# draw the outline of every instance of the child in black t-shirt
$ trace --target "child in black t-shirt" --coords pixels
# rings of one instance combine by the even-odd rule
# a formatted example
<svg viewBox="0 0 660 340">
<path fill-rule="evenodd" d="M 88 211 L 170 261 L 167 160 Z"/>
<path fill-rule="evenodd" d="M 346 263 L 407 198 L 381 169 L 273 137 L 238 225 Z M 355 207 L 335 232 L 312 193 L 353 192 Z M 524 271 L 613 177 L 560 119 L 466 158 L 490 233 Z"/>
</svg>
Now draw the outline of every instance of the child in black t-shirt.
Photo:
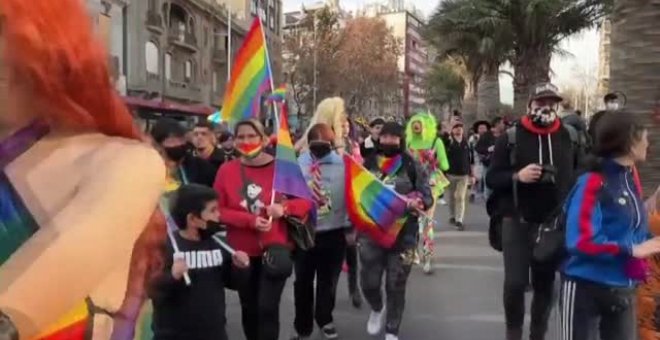
<svg viewBox="0 0 660 340">
<path fill-rule="evenodd" d="M 237 251 L 231 256 L 221 243 L 226 244 L 219 222 L 217 195 L 213 189 L 195 184 L 181 186 L 171 198 L 170 204 L 171 216 L 180 229 L 173 234 L 178 249 L 177 253 L 169 238 L 165 249 L 165 264 L 163 273 L 151 282 L 149 296 L 153 301 L 154 310 L 152 327 L 155 340 L 185 339 L 190 340 L 226 340 L 225 296 L 224 289 L 231 267 L 230 257 L 235 267 L 244 268 L 249 265 L 249 257 L 243 252 Z M 190 279 L 190 284 L 186 284 L 184 277 L 186 273 Z"/>
</svg>

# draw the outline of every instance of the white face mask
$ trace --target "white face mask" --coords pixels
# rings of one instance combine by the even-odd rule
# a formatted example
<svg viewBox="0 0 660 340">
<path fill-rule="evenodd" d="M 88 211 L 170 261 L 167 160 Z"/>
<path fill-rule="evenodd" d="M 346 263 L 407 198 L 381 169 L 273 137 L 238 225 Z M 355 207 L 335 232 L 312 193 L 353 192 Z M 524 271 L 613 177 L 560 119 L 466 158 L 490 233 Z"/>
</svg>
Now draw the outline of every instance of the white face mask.
<svg viewBox="0 0 660 340">
<path fill-rule="evenodd" d="M 554 108 L 550 106 L 542 106 L 533 108 L 530 114 L 532 122 L 536 125 L 541 126 L 548 126 L 554 123 L 557 118 L 557 114 Z"/>
<path fill-rule="evenodd" d="M 606 103 L 606 109 L 609 110 L 618 110 L 619 108 L 619 104 L 620 103 L 611 101 Z"/>
</svg>

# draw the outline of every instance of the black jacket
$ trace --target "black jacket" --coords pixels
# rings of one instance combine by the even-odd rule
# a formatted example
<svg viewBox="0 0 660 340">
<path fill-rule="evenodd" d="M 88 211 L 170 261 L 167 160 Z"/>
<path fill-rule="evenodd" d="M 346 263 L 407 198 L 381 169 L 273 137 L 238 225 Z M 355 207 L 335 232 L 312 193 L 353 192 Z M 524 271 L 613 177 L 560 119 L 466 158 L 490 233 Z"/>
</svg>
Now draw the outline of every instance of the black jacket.
<svg viewBox="0 0 660 340">
<path fill-rule="evenodd" d="M 548 135 L 541 135 L 533 132 L 519 123 L 516 127 L 516 139 L 515 146 L 510 145 L 506 132 L 496 142 L 491 165 L 486 177 L 486 183 L 493 191 L 492 197 L 494 209 L 504 216 L 512 216 L 518 213 L 526 222 L 539 223 L 546 221 L 550 216 L 561 205 L 576 179 L 580 155 L 579 149 L 572 140 L 568 131 L 562 126 L 555 132 Z M 534 183 L 530 184 L 516 183 L 518 190 L 518 209 L 514 209 L 513 196 L 513 174 L 532 163 L 537 164 L 552 164 L 556 170 L 555 177 L 555 183 Z M 512 160 L 511 152 L 514 152 L 515 164 L 511 164 Z M 541 152 L 542 159 L 538 159 Z"/>
<path fill-rule="evenodd" d="M 217 171 L 217 168 L 210 162 L 190 154 L 185 156 L 181 164 L 188 182 L 212 187 L 214 183 Z"/>
<path fill-rule="evenodd" d="M 452 136 L 448 135 L 443 138 L 449 164 L 449 169 L 445 172 L 450 175 L 460 176 L 471 175 L 472 171 L 471 170 L 472 160 L 470 147 L 465 139 L 457 142 Z"/>
<path fill-rule="evenodd" d="M 486 167 L 490 166 L 492 156 L 492 152 L 488 150 L 490 147 L 495 145 L 496 139 L 492 132 L 488 131 L 484 135 L 480 136 L 475 146 L 475 150 L 479 158 L 479 161 Z"/>
</svg>

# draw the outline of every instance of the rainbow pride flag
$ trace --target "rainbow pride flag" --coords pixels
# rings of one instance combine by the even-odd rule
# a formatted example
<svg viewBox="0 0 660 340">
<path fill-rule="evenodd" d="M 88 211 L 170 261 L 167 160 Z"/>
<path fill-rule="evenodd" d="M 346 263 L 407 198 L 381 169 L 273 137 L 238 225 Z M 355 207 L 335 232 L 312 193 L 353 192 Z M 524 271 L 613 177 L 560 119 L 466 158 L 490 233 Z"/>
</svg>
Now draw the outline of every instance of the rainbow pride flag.
<svg viewBox="0 0 660 340">
<path fill-rule="evenodd" d="M 35 339 L 38 340 L 84 340 L 90 338 L 88 333 L 91 328 L 93 320 L 89 312 L 87 302 L 83 302 L 75 308 L 56 323 L 47 329 Z"/>
<path fill-rule="evenodd" d="M 344 154 L 346 185 L 346 204 L 348 216 L 351 221 L 360 232 L 364 233 L 381 246 L 389 249 L 394 245 L 401 230 L 406 220 L 407 203 L 402 197 L 382 183 L 376 176 L 359 164 L 350 156 Z"/>
<path fill-rule="evenodd" d="M 287 109 L 286 105 L 280 105 L 281 107 L 277 137 L 277 142 L 275 162 L 275 170 L 273 186 L 273 190 L 279 193 L 304 199 L 314 202 L 310 189 L 305 180 L 299 165 L 293 145 L 287 120 Z"/>
<path fill-rule="evenodd" d="M 287 92 L 285 83 L 272 92 L 268 98 L 268 101 L 271 102 L 281 103 L 286 101 L 286 96 Z"/>
<path fill-rule="evenodd" d="M 271 72 L 267 54 L 267 48 L 260 19 L 256 17 L 236 57 L 236 61 L 232 69 L 230 80 L 225 91 L 222 110 L 222 121 L 232 125 L 242 120 L 259 116 L 262 96 L 268 93 L 271 89 Z"/>
</svg>

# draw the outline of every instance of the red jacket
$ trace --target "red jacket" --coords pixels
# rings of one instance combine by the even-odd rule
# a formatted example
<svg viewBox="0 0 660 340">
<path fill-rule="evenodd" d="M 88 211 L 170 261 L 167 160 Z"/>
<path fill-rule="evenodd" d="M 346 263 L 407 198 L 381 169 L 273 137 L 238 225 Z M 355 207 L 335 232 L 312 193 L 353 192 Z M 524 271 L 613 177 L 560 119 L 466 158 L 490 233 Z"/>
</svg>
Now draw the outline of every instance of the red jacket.
<svg viewBox="0 0 660 340">
<path fill-rule="evenodd" d="M 264 249 L 274 244 L 293 246 L 288 237 L 287 227 L 283 219 L 273 220 L 272 228 L 267 232 L 260 232 L 255 229 L 256 216 L 267 217 L 265 208 L 270 205 L 275 162 L 259 167 L 252 167 L 241 165 L 240 158 L 226 163 L 220 167 L 215 180 L 214 187 L 219 196 L 220 221 L 228 226 L 227 240 L 234 249 L 244 251 L 250 256 L 259 256 L 263 254 Z M 312 207 L 311 203 L 303 199 L 286 199 L 278 195 L 275 200 L 284 206 L 285 214 L 305 218 Z M 249 207 L 247 201 L 243 195 L 243 184 L 240 167 L 243 166 L 245 176 L 249 184 L 247 190 L 252 202 Z"/>
</svg>

